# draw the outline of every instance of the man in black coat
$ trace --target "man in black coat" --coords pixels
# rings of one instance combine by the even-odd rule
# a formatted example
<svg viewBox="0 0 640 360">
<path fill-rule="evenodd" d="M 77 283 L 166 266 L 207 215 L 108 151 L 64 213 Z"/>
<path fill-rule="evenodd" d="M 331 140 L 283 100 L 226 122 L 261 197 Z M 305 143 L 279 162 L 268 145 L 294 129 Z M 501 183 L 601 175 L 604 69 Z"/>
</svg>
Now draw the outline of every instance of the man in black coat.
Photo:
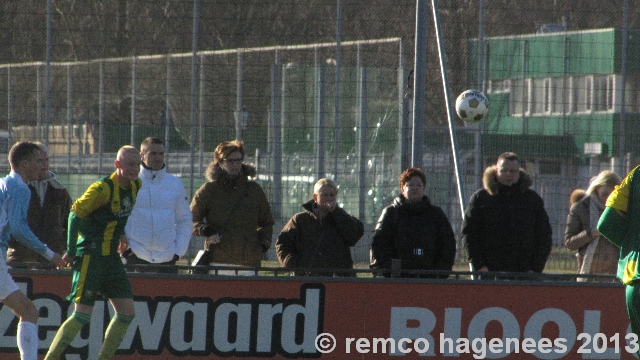
<svg viewBox="0 0 640 360">
<path fill-rule="evenodd" d="M 469 258 L 475 271 L 510 272 L 524 272 L 541 273 L 550 254 L 552 242 L 552 231 L 548 215 L 544 208 L 543 200 L 536 192 L 529 188 L 532 183 L 528 174 L 521 168 L 518 156 L 514 153 L 507 152 L 500 155 L 496 164 L 486 169 L 483 178 L 483 188 L 473 194 L 465 213 L 462 230 L 462 239 L 468 251 Z"/>
</svg>

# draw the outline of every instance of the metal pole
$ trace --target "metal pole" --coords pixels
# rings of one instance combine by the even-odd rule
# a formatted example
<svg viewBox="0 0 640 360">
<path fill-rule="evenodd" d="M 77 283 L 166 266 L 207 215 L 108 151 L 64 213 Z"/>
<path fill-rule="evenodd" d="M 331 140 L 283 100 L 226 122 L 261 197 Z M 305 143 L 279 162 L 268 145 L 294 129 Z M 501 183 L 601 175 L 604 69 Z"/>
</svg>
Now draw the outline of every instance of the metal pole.
<svg viewBox="0 0 640 360">
<path fill-rule="evenodd" d="M 316 171 L 316 180 L 325 177 L 325 102 L 326 98 L 325 89 L 325 74 L 324 67 L 319 59 L 318 48 L 316 47 L 314 52 L 315 56 L 315 82 L 314 86 L 315 92 L 315 135 Z"/>
<path fill-rule="evenodd" d="M 478 71 L 477 84 L 478 90 L 484 93 L 485 89 L 485 64 L 486 60 L 485 53 L 484 26 L 485 18 L 484 14 L 485 2 L 484 0 L 479 0 L 479 19 L 478 40 L 477 44 L 478 48 L 477 71 Z M 485 123 L 487 122 L 483 121 L 475 125 L 474 139 L 475 155 L 475 162 L 474 166 L 475 170 L 475 188 L 480 188 L 482 185 L 483 161 L 482 146 L 482 138 L 483 130 L 486 129 Z"/>
<path fill-rule="evenodd" d="M 71 171 L 71 149 L 72 145 L 73 123 L 73 104 L 72 97 L 73 99 L 72 84 L 72 70 L 71 65 L 67 65 L 67 157 L 68 155 L 67 170 L 69 174 Z"/>
<path fill-rule="evenodd" d="M 424 112 L 426 99 L 426 64 L 427 42 L 427 26 L 428 6 L 426 0 L 416 0 L 416 24 L 415 37 L 414 86 L 413 117 L 412 140 L 412 155 L 411 162 L 412 166 L 422 168 L 422 164 L 424 137 L 425 117 Z"/>
<path fill-rule="evenodd" d="M 204 55 L 200 55 L 200 72 L 199 107 L 198 111 L 199 125 L 199 137 L 198 141 L 199 157 L 199 169 L 204 169 L 204 160 L 205 138 L 205 115 L 204 111 L 205 97 L 205 59 Z"/>
<path fill-rule="evenodd" d="M 41 65 L 37 65 L 36 68 L 37 75 L 36 76 L 36 85 L 37 89 L 36 100 L 36 138 L 39 142 L 41 140 L 42 118 L 42 92 L 43 94 L 42 87 L 42 74 Z"/>
<path fill-rule="evenodd" d="M 239 49 L 237 53 L 237 77 L 236 81 L 237 85 L 236 100 L 235 125 L 235 140 L 242 140 L 242 131 L 243 109 L 243 55 L 242 50 Z"/>
<path fill-rule="evenodd" d="M 99 83 L 99 112 L 98 119 L 99 123 L 98 156 L 98 173 L 101 174 L 102 172 L 102 162 L 103 156 L 105 149 L 105 116 L 104 112 L 105 108 L 105 87 L 104 80 L 105 74 L 104 63 L 105 62 L 101 61 L 99 67 L 100 74 Z"/>
<path fill-rule="evenodd" d="M 363 64 L 361 46 L 357 45 L 357 72 L 358 70 L 357 106 L 358 110 L 357 115 L 357 131 L 358 164 L 358 200 L 358 213 L 359 219 L 363 222 L 365 221 L 366 207 L 365 209 L 366 189 L 366 146 L 367 102 L 366 93 L 367 89 L 366 84 L 367 78 L 366 70 Z"/>
<path fill-rule="evenodd" d="M 136 70 L 137 64 L 135 55 L 132 60 L 131 81 L 131 98 L 130 121 L 130 145 L 134 146 L 135 141 L 136 119 L 136 99 L 137 77 Z"/>
<path fill-rule="evenodd" d="M 172 116 L 171 103 L 171 91 L 172 89 L 171 84 L 172 77 L 171 66 L 171 56 L 167 54 L 166 61 L 166 83 L 165 106 L 165 119 L 164 140 L 165 154 L 169 154 L 171 151 L 171 120 Z M 168 156 L 165 156 L 165 166 L 168 166 Z"/>
<path fill-rule="evenodd" d="M 438 51 L 440 62 L 440 67 L 442 78 L 447 115 L 451 142 L 455 173 L 458 187 L 458 195 L 462 217 L 464 217 L 465 211 L 465 200 L 459 164 L 457 143 L 457 139 L 454 122 L 453 115 L 452 103 L 450 95 L 449 84 L 447 73 L 446 59 L 440 26 L 440 21 L 438 11 L 438 4 L 437 0 L 432 0 L 432 9 L 438 47 Z"/>
<path fill-rule="evenodd" d="M 527 97 L 529 92 L 528 89 L 528 85 L 526 82 L 527 69 L 528 41 L 523 39 L 522 44 L 522 54 L 521 71 L 522 93 L 521 97 L 522 111 L 522 117 L 521 134 L 526 134 L 526 124 L 527 106 L 529 102 Z"/>
<path fill-rule="evenodd" d="M 408 83 L 407 75 L 404 43 L 400 40 L 399 46 L 398 85 L 398 124 L 397 153 L 399 157 L 397 164 L 399 166 L 399 170 L 398 174 L 402 172 L 406 168 L 410 167 L 411 151 L 410 147 L 411 129 L 408 116 L 409 110 L 407 87 Z"/>
<path fill-rule="evenodd" d="M 45 107 L 45 111 L 44 142 L 45 146 L 49 145 L 48 133 L 50 121 L 51 105 L 51 69 L 52 47 L 52 34 L 53 0 L 48 0 L 47 5 L 47 32 L 46 39 L 47 37 L 46 57 L 46 84 Z"/>
<path fill-rule="evenodd" d="M 342 27 L 342 0 L 337 0 L 336 7 L 337 14 L 336 21 L 336 42 L 335 87 L 334 137 L 334 171 L 333 180 L 338 183 L 338 169 L 340 134 L 341 127 L 340 114 L 341 85 L 340 87 L 341 79 L 341 55 L 342 51 L 341 49 Z"/>
<path fill-rule="evenodd" d="M 273 108 L 273 114 L 271 134 L 273 155 L 273 178 L 272 187 L 273 191 L 272 204 L 273 216 L 276 221 L 281 221 L 282 199 L 282 145 L 281 131 L 283 106 L 282 106 L 284 86 L 284 74 L 281 63 L 280 52 L 276 50 L 275 59 L 275 63 L 272 80 Z"/>
<path fill-rule="evenodd" d="M 196 134 L 197 130 L 196 125 L 197 105 L 198 66 L 198 58 L 197 54 L 198 46 L 199 22 L 200 0 L 194 0 L 193 17 L 192 46 L 192 65 L 191 88 L 191 97 L 190 120 L 191 127 L 190 142 L 190 197 L 192 197 L 194 193 L 195 161 L 195 154 Z"/>
<path fill-rule="evenodd" d="M 13 96 L 12 79 L 12 75 L 11 66 L 9 66 L 7 72 L 7 128 L 9 137 L 8 142 L 8 147 L 12 146 L 14 142 L 13 129 Z M 8 152 L 9 149 L 1 149 Z"/>
<path fill-rule="evenodd" d="M 622 28 L 621 61 L 620 69 L 621 75 L 621 105 L 620 114 L 619 141 L 618 156 L 620 160 L 619 163 L 618 174 L 626 174 L 630 169 L 630 164 L 626 163 L 626 98 L 626 66 L 627 58 L 628 36 L 628 0 L 623 0 L 623 28 Z"/>
<path fill-rule="evenodd" d="M 485 8 L 484 0 L 479 0 L 479 26 L 478 30 L 477 71 L 478 71 L 477 78 L 477 89 L 484 92 L 485 67 L 484 36 L 484 23 L 485 19 L 484 14 L 484 6 Z"/>
</svg>

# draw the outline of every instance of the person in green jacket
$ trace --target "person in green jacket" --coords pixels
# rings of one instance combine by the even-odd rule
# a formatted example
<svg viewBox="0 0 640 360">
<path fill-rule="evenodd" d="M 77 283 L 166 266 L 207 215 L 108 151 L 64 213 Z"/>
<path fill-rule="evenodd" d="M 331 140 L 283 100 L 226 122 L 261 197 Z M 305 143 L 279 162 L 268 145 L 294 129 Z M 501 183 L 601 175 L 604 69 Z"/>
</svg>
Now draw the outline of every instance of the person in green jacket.
<svg viewBox="0 0 640 360">
<path fill-rule="evenodd" d="M 640 334 L 640 274 L 638 270 L 638 260 L 640 252 L 640 199 L 640 166 L 632 170 L 613 191 L 607 199 L 605 210 L 599 220 L 597 230 L 612 243 L 620 248 L 617 276 L 626 287 L 626 306 L 631 325 L 631 330 L 637 337 L 630 343 L 635 345 L 635 351 L 639 352 L 637 335 Z"/>
<path fill-rule="evenodd" d="M 249 179 L 256 177 L 257 172 L 255 167 L 245 162 L 245 146 L 240 140 L 221 142 L 214 151 L 214 160 L 209 164 L 205 174 L 208 181 L 201 186 L 195 193 L 190 206 L 193 224 L 192 235 L 205 237 L 205 247 L 214 253 L 210 265 L 222 267 L 243 267 L 256 269 L 217 269 L 210 272 L 220 275 L 238 275 L 253 276 L 261 265 L 263 254 L 267 252 L 271 245 L 274 220 L 266 195 L 258 183 Z"/>
</svg>

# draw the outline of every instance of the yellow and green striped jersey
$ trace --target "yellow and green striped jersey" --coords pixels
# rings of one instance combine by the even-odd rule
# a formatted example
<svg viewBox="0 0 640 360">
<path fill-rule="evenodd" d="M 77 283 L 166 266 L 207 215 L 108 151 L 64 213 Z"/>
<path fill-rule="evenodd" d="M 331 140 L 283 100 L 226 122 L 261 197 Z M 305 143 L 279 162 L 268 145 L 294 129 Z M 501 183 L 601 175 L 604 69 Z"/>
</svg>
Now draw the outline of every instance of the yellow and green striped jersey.
<svg viewBox="0 0 640 360">
<path fill-rule="evenodd" d="M 98 255 L 116 255 L 120 238 L 124 233 L 125 225 L 134 205 L 137 193 L 141 185 L 140 179 L 130 182 L 128 189 L 120 187 L 115 172 L 108 177 L 103 178 L 92 184 L 78 200 L 73 204 L 69 219 L 67 243 L 67 253 L 74 256 L 81 256 L 85 254 Z"/>
<path fill-rule="evenodd" d="M 614 244 L 620 248 L 620 253 L 617 277 L 625 284 L 630 284 L 640 280 L 638 265 L 638 260 L 640 252 L 640 177 L 636 179 L 640 166 L 632 170 L 614 190 L 607 200 L 605 210 L 600 218 L 597 228 L 599 232 Z"/>
</svg>

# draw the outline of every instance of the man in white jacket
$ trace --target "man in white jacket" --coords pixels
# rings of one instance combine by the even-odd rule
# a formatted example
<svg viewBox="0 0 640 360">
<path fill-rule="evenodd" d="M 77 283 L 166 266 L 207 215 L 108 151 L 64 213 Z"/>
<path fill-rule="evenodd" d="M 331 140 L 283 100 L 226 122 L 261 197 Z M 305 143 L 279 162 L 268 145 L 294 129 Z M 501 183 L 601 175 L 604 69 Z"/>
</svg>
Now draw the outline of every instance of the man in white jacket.
<svg viewBox="0 0 640 360">
<path fill-rule="evenodd" d="M 166 172 L 164 160 L 164 146 L 161 140 L 155 137 L 147 137 L 141 144 L 141 152 L 142 162 L 139 176 L 142 181 L 142 187 L 138 192 L 136 201 L 132 212 L 128 220 L 125 230 L 130 248 L 122 254 L 128 265 L 175 265 L 177 260 L 186 253 L 191 238 L 192 218 L 184 187 L 181 181 L 176 177 Z M 159 266 L 154 268 L 146 267 L 139 267 L 136 271 L 146 271 L 172 273 L 177 272 L 174 266 Z"/>
</svg>

